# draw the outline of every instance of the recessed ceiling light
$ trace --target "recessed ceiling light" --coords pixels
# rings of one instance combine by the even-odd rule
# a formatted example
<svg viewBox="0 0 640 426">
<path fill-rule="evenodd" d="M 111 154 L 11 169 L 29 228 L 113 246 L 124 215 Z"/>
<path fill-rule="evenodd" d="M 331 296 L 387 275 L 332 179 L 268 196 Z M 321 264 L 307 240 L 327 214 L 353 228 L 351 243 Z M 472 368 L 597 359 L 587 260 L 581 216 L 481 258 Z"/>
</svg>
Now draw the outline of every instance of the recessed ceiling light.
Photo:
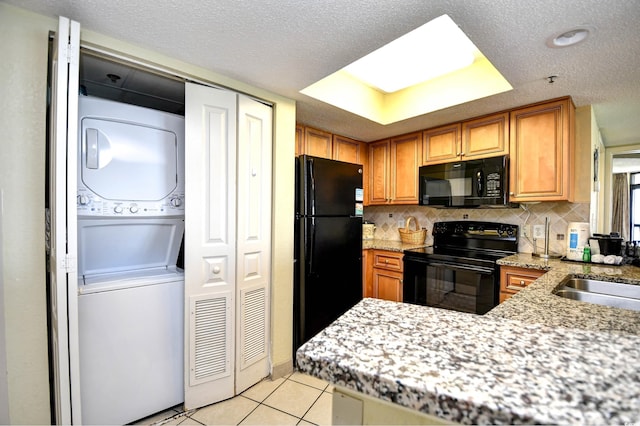
<svg viewBox="0 0 640 426">
<path fill-rule="evenodd" d="M 548 39 L 546 44 L 549 47 L 555 48 L 572 46 L 581 42 L 585 40 L 594 32 L 594 28 L 590 26 L 584 26 L 578 27 L 572 29 L 553 36 Z"/>
</svg>

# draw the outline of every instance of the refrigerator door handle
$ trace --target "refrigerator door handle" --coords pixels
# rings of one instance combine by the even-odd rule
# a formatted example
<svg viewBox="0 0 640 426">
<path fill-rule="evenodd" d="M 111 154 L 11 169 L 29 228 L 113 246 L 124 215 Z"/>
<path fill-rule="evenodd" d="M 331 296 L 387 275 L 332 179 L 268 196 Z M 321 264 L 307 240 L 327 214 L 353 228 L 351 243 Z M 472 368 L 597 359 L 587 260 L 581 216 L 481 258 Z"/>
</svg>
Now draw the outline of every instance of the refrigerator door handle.
<svg viewBox="0 0 640 426">
<path fill-rule="evenodd" d="M 316 191 L 315 187 L 314 164 L 313 159 L 309 159 L 308 162 L 309 179 L 309 183 L 311 188 L 311 199 L 309 200 L 311 205 L 311 210 L 310 214 L 315 217 L 315 197 Z"/>
<path fill-rule="evenodd" d="M 314 257 L 315 237 L 315 217 L 311 217 L 311 228 L 309 234 L 309 256 L 308 273 L 313 273 L 313 261 Z"/>
</svg>

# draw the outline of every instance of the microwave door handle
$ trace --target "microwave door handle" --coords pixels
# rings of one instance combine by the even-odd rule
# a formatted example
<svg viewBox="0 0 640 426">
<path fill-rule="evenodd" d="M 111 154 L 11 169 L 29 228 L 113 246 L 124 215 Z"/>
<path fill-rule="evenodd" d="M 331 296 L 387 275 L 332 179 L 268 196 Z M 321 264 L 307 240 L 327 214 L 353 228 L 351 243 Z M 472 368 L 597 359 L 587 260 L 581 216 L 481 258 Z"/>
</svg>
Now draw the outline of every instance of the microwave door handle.
<svg viewBox="0 0 640 426">
<path fill-rule="evenodd" d="M 484 179 L 484 173 L 480 170 L 476 172 L 476 186 L 478 198 L 484 195 L 484 185 L 483 187 Z"/>
</svg>

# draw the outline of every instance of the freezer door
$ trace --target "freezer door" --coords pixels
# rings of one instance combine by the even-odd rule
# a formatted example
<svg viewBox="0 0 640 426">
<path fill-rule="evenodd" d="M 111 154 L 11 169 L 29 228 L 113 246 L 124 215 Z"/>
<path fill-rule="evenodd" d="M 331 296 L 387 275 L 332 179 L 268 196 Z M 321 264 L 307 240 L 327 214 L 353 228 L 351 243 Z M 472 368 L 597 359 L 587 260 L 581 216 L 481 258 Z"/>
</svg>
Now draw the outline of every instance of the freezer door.
<svg viewBox="0 0 640 426">
<path fill-rule="evenodd" d="M 297 183 L 298 201 L 302 203 L 299 207 L 299 213 L 304 216 L 362 216 L 363 191 L 362 166 L 355 164 L 315 157 L 301 156 L 297 158 L 301 163 L 298 169 Z"/>
<path fill-rule="evenodd" d="M 360 218 L 336 217 L 327 218 L 317 217 L 298 220 L 300 240 L 300 251 L 297 264 L 298 274 L 295 285 L 294 318 L 294 351 L 302 344 L 319 332 L 362 299 L 362 223 Z"/>
</svg>

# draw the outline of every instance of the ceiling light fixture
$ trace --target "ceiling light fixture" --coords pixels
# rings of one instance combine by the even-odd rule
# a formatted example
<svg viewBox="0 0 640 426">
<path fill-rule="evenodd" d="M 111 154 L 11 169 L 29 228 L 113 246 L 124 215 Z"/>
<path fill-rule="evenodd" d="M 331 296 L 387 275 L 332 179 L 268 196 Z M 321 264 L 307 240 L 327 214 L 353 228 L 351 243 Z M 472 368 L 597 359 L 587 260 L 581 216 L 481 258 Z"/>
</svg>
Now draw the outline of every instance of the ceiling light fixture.
<svg viewBox="0 0 640 426">
<path fill-rule="evenodd" d="M 577 27 L 567 31 L 564 31 L 549 38 L 546 43 L 548 47 L 555 48 L 566 47 L 574 45 L 579 43 L 585 40 L 594 32 L 594 28 L 590 26 L 583 26 L 581 27 Z"/>
<path fill-rule="evenodd" d="M 369 55 L 341 69 L 302 89 L 301 93 L 383 125 L 389 124 L 485 97 L 508 91 L 513 89 L 509 83 L 448 15 L 443 15 L 380 48 Z M 402 48 L 400 54 L 386 52 L 396 48 Z M 439 67 L 437 71 L 432 70 L 432 66 Z M 407 49 L 406 44 L 414 45 Z M 439 68 L 444 63 L 448 64 Z"/>
<path fill-rule="evenodd" d="M 392 93 L 464 68 L 470 66 L 474 61 L 475 46 L 449 16 L 445 14 L 429 22 L 380 48 L 345 67 L 344 71 L 363 82 L 387 93 Z"/>
</svg>

